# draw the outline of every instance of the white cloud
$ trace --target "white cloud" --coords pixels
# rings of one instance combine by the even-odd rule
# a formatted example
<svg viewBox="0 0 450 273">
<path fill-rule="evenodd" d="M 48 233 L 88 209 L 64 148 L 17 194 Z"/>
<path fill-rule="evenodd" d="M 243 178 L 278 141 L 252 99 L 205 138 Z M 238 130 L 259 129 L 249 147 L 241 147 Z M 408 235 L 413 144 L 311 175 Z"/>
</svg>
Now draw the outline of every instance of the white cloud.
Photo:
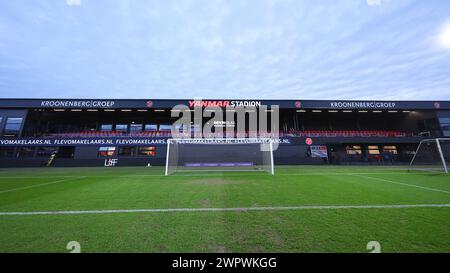
<svg viewBox="0 0 450 273">
<path fill-rule="evenodd" d="M 81 5 L 81 0 L 66 0 L 67 5 L 72 6 L 77 6 Z"/>
<path fill-rule="evenodd" d="M 367 4 L 370 6 L 377 6 L 381 5 L 381 0 L 366 0 Z"/>
<path fill-rule="evenodd" d="M 449 20 L 441 27 L 437 40 L 438 45 L 441 47 L 448 49 L 450 49 L 450 20 Z"/>
<path fill-rule="evenodd" d="M 224 44 L 222 37 L 218 36 L 208 39 L 204 39 L 200 40 L 200 46 L 208 51 L 215 51 L 220 49 L 223 48 Z"/>
</svg>

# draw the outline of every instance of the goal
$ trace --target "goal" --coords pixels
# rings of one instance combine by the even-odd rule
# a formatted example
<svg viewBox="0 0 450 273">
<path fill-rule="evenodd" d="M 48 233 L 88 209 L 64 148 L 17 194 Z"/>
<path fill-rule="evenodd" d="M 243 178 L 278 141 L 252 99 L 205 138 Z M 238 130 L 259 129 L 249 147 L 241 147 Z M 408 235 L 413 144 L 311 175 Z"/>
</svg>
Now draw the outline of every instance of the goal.
<svg viewBox="0 0 450 273">
<path fill-rule="evenodd" d="M 212 139 L 200 138 L 195 138 L 191 139 L 167 139 L 167 148 L 165 175 L 167 176 L 177 172 L 195 172 L 200 171 L 207 172 L 218 171 L 222 172 L 227 171 L 257 171 L 266 172 L 273 175 L 274 171 L 273 144 L 273 140 L 269 138 L 216 138 Z"/>
<path fill-rule="evenodd" d="M 428 171 L 433 172 L 444 173 L 448 173 L 449 164 L 450 160 L 450 138 L 438 138 L 434 139 L 428 139 L 422 140 L 419 144 L 417 149 L 410 163 L 409 170 Z"/>
</svg>

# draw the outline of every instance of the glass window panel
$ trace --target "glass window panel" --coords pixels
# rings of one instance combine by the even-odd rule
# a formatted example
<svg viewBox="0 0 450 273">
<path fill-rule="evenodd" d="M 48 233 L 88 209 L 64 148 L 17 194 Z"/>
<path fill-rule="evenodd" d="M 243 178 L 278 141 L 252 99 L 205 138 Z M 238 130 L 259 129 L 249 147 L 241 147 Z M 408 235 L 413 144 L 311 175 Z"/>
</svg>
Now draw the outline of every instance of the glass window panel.
<svg viewBox="0 0 450 273">
<path fill-rule="evenodd" d="M 133 132 L 137 132 L 142 131 L 142 124 L 131 124 L 130 127 L 130 131 Z"/>
<path fill-rule="evenodd" d="M 159 126 L 159 131 L 171 131 L 172 127 L 171 125 L 163 125 L 163 124 Z"/>
<path fill-rule="evenodd" d="M 126 124 L 117 124 L 115 128 L 116 131 L 127 131 L 128 129 L 128 125 Z"/>
<path fill-rule="evenodd" d="M 155 124 L 146 124 L 145 127 L 145 131 L 157 131 L 157 125 Z"/>
<path fill-rule="evenodd" d="M 443 118 L 439 118 L 439 122 L 442 124 L 445 123 L 446 124 L 450 124 L 450 117 L 447 117 Z"/>
<path fill-rule="evenodd" d="M 17 136 L 19 135 L 21 126 L 22 126 L 23 118 L 7 118 L 4 130 L 4 136 Z"/>
<path fill-rule="evenodd" d="M 101 131 L 112 131 L 112 126 L 113 128 L 112 124 L 102 124 L 100 128 Z"/>
</svg>

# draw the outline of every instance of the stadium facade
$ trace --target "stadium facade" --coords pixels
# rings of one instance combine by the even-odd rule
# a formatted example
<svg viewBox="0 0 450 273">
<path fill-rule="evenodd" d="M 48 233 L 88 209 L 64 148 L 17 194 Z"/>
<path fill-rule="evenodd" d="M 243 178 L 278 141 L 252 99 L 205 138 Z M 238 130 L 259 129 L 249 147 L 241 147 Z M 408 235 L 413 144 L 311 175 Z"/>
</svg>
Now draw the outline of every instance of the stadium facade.
<svg viewBox="0 0 450 273">
<path fill-rule="evenodd" d="M 250 106 L 257 107 L 279 105 L 279 147 L 274 153 L 275 165 L 318 164 L 404 164 L 410 160 L 419 142 L 424 138 L 450 137 L 450 101 L 342 101 L 320 100 L 236 100 L 229 99 L 173 100 L 56 99 L 0 99 L 0 167 L 30 167 L 51 165 L 56 166 L 132 166 L 165 165 L 167 139 L 171 138 L 170 127 L 177 118 L 171 117 L 171 109 L 177 105 L 185 105 L 190 108 L 202 106 L 231 107 Z M 219 157 L 227 150 L 217 150 L 215 157 Z"/>
</svg>

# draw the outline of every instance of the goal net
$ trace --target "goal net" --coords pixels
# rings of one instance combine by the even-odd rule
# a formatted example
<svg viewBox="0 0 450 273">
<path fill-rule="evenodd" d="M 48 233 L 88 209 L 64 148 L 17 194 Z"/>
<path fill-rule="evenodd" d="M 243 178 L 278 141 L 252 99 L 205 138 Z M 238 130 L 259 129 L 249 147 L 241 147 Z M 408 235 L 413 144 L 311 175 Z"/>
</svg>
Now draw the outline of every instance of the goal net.
<svg viewBox="0 0 450 273">
<path fill-rule="evenodd" d="M 255 139 L 247 138 L 240 139 L 236 138 L 230 139 L 197 139 L 168 139 L 167 144 L 166 166 L 165 173 L 166 176 L 177 172 L 189 172 L 202 171 L 206 172 L 215 171 L 260 171 L 274 174 L 273 145 L 273 140 L 268 138 L 259 138 Z"/>
<path fill-rule="evenodd" d="M 449 164 L 450 160 L 450 138 L 439 138 L 435 139 L 430 139 L 422 140 L 419 144 L 417 149 L 411 161 L 409 170 L 427 171 L 434 172 L 444 173 L 448 173 Z"/>
</svg>

